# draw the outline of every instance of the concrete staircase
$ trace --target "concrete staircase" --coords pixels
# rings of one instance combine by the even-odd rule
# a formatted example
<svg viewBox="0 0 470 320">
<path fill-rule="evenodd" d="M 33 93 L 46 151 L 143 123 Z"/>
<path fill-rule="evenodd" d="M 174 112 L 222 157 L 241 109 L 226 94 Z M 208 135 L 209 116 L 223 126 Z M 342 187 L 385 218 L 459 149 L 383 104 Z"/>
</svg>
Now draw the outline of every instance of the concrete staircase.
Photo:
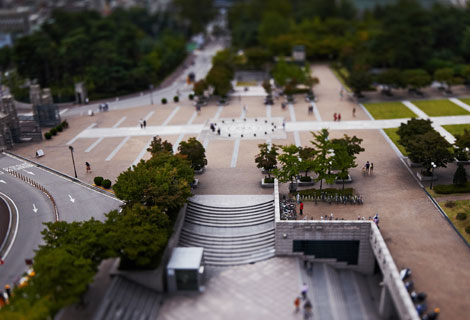
<svg viewBox="0 0 470 320">
<path fill-rule="evenodd" d="M 308 297 L 312 302 L 313 307 L 314 319 L 337 320 L 378 320 L 383 319 L 379 316 L 377 308 L 379 296 L 375 297 L 371 291 L 368 277 L 356 272 L 345 269 L 336 269 L 328 264 L 315 262 L 311 273 L 302 266 L 300 267 L 302 280 L 309 286 Z"/>
<path fill-rule="evenodd" d="M 187 207 L 185 221 L 179 240 L 179 246 L 188 246 L 204 247 L 205 264 L 215 266 L 228 266 L 252 263 L 270 258 L 275 255 L 274 212 L 274 199 L 245 206 L 216 206 L 190 201 Z"/>
</svg>

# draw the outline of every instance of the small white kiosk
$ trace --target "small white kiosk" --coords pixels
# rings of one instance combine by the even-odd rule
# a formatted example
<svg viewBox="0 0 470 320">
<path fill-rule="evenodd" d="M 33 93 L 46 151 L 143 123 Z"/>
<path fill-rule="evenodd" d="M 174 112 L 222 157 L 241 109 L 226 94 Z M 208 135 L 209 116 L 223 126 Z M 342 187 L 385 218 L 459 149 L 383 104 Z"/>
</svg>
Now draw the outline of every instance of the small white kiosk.
<svg viewBox="0 0 470 320">
<path fill-rule="evenodd" d="M 167 274 L 168 292 L 173 293 L 179 291 L 204 291 L 202 286 L 204 274 L 203 257 L 203 247 L 177 247 L 174 248 L 169 262 L 167 266 Z"/>
</svg>

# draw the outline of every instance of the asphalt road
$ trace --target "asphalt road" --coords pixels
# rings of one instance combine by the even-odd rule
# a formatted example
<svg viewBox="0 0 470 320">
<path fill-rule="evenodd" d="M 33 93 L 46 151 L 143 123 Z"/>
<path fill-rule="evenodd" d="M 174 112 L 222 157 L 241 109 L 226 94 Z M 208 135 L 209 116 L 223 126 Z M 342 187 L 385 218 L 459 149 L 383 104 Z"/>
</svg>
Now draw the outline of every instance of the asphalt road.
<svg viewBox="0 0 470 320">
<path fill-rule="evenodd" d="M 32 165 L 19 159 L 0 154 L 0 192 L 12 199 L 18 210 L 18 229 L 12 228 L 11 232 L 14 234 L 13 241 L 7 245 L 2 257 L 4 264 L 0 266 L 0 289 L 6 284 L 12 284 L 21 278 L 22 273 L 27 269 L 24 259 L 31 259 L 34 255 L 34 251 L 42 241 L 40 232 L 44 229 L 43 223 L 56 220 L 51 202 L 42 192 L 19 179 L 5 172 L 6 167 L 15 170 L 39 183 L 46 188 L 55 199 L 59 212 L 59 219 L 70 222 L 87 220 L 92 217 L 103 221 L 106 213 L 121 206 L 120 201 L 46 170 Z"/>
</svg>

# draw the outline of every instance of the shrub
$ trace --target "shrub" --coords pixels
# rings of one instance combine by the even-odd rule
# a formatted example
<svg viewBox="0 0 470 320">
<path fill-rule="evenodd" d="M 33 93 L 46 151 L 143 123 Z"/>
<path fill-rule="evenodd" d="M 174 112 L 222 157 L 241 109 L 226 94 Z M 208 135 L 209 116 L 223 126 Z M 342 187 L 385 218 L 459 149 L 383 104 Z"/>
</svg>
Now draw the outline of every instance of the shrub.
<svg viewBox="0 0 470 320">
<path fill-rule="evenodd" d="M 189 94 L 188 98 L 190 99 L 188 100 L 193 100 L 194 99 L 194 95 L 193 94 Z"/>
<path fill-rule="evenodd" d="M 451 208 L 455 207 L 456 203 L 455 201 L 448 201 L 445 203 L 445 207 L 450 208 Z"/>
<path fill-rule="evenodd" d="M 270 178 L 264 178 L 264 183 L 274 183 L 274 179 L 276 178 L 272 177 Z"/>
<path fill-rule="evenodd" d="M 61 125 L 62 125 L 63 128 L 68 128 L 69 126 L 69 125 L 67 121 L 68 120 L 64 120 Z"/>
<path fill-rule="evenodd" d="M 56 127 L 56 128 L 58 132 L 62 132 L 63 131 L 63 127 L 61 124 Z"/>
<path fill-rule="evenodd" d="M 453 184 L 457 186 L 465 186 L 468 181 L 465 168 L 461 165 L 458 165 L 458 166 L 453 178 Z"/>
<path fill-rule="evenodd" d="M 50 132 L 46 132 L 44 135 L 46 139 L 46 140 L 50 140 L 52 138 L 52 134 Z"/>
<path fill-rule="evenodd" d="M 465 227 L 465 232 L 468 234 L 470 234 L 470 226 L 466 226 L 468 227 Z"/>
<path fill-rule="evenodd" d="M 103 177 L 98 176 L 94 178 L 94 181 L 95 185 L 100 186 L 101 186 L 104 179 Z"/>
<path fill-rule="evenodd" d="M 467 218 L 467 214 L 464 212 L 459 212 L 458 214 L 457 212 L 456 219 L 462 221 L 466 219 Z"/>
<path fill-rule="evenodd" d="M 438 185 L 434 186 L 433 190 L 437 193 L 439 194 L 443 194 L 462 193 L 469 193 L 470 191 L 470 185 L 468 182 L 466 185 L 462 186 L 456 186 L 452 184 L 446 185 Z"/>
<path fill-rule="evenodd" d="M 108 189 L 111 187 L 111 181 L 108 179 L 104 179 L 101 184 L 103 188 Z"/>
<path fill-rule="evenodd" d="M 302 182 L 311 182 L 312 180 L 313 179 L 309 176 L 301 176 L 299 180 Z"/>
<path fill-rule="evenodd" d="M 57 135 L 57 129 L 56 128 L 52 128 L 50 131 L 50 132 L 53 136 Z"/>
<path fill-rule="evenodd" d="M 166 98 L 162 98 L 161 101 L 162 104 L 166 104 L 167 103 L 167 99 Z"/>
<path fill-rule="evenodd" d="M 179 102 L 179 97 L 178 96 L 174 96 L 173 100 L 175 103 Z"/>
</svg>

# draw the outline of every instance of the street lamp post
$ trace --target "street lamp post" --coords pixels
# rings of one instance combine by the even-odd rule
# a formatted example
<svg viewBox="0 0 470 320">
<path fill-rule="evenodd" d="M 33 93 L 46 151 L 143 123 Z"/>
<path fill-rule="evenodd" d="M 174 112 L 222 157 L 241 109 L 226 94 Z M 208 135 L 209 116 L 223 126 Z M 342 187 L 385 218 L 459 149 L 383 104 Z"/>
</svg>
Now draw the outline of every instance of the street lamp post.
<svg viewBox="0 0 470 320">
<path fill-rule="evenodd" d="M 69 148 L 71 152 L 72 159 L 74 170 L 75 178 L 77 178 L 76 166 L 75 165 L 74 157 L 73 153 L 74 149 L 72 146 L 69 146 Z"/>
<path fill-rule="evenodd" d="M 154 87 L 152 83 L 150 86 L 149 84 L 150 92 L 150 100 L 152 106 L 154 104 L 153 97 L 153 91 Z"/>
<path fill-rule="evenodd" d="M 434 169 L 436 168 L 436 164 L 433 162 L 431 162 L 431 167 L 432 165 L 431 172 L 431 177 L 430 190 L 432 190 L 433 181 Z"/>
</svg>

